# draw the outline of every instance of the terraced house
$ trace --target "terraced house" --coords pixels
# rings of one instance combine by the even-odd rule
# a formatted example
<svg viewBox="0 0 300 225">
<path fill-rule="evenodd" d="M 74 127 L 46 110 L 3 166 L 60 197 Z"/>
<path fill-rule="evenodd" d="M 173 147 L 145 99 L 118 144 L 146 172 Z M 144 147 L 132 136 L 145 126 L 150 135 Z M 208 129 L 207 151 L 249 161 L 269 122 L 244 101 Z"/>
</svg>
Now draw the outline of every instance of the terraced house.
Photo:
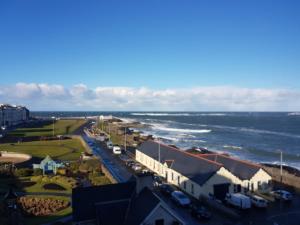
<svg viewBox="0 0 300 225">
<path fill-rule="evenodd" d="M 249 191 L 265 191 L 269 188 L 271 180 L 271 176 L 258 165 L 219 154 L 204 154 L 194 155 L 172 147 L 152 141 L 146 141 L 136 149 L 136 160 L 138 161 L 149 169 L 166 178 L 168 182 L 175 185 L 184 191 L 196 198 L 213 196 L 218 199 L 223 200 L 227 192 L 230 193 L 238 192 L 245 193 Z"/>
</svg>

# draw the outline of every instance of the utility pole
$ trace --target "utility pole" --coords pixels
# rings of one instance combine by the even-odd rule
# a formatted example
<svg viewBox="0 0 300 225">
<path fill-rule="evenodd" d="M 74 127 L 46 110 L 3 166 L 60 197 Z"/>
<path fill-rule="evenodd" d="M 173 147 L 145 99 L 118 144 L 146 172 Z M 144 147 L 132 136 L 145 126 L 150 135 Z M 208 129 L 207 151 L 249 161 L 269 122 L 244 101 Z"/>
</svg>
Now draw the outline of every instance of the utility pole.
<svg viewBox="0 0 300 225">
<path fill-rule="evenodd" d="M 280 180 L 282 184 L 283 176 L 282 166 L 283 160 L 283 154 L 281 150 L 280 151 Z"/>
<path fill-rule="evenodd" d="M 54 132 L 55 128 L 55 118 L 56 117 L 52 116 L 53 122 L 53 127 L 52 134 L 54 138 L 54 134 L 55 130 Z"/>
<path fill-rule="evenodd" d="M 161 161 L 161 156 L 160 145 L 160 141 L 158 138 L 158 156 L 159 164 Z"/>
<path fill-rule="evenodd" d="M 125 146 L 125 153 L 127 151 L 126 140 L 126 127 L 124 127 L 125 139 L 124 148 Z"/>
<path fill-rule="evenodd" d="M 110 135 L 111 137 L 110 130 L 110 122 L 108 122 L 109 128 L 109 142 L 110 140 Z"/>
</svg>

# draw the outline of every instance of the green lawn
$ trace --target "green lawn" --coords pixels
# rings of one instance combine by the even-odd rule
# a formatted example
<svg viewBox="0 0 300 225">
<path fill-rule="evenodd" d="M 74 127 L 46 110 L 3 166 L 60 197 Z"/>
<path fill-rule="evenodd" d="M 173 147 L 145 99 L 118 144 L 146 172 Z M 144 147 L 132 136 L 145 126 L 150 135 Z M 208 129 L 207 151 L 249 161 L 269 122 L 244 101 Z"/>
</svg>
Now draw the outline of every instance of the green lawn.
<svg viewBox="0 0 300 225">
<path fill-rule="evenodd" d="M 80 140 L 76 139 L 68 139 L 64 140 L 42 141 L 25 142 L 21 143 L 9 144 L 0 144 L 0 151 L 16 152 L 28 154 L 32 155 L 33 157 L 44 158 L 47 154 L 54 159 L 62 160 L 66 160 L 70 161 L 77 160 L 81 154 L 85 149 Z"/>
<path fill-rule="evenodd" d="M 26 137 L 33 136 L 52 136 L 53 134 L 53 123 L 50 121 L 46 121 L 37 125 L 33 123 L 31 127 L 21 128 L 15 130 L 9 133 L 10 136 Z M 63 119 L 55 121 L 54 128 L 54 134 L 57 135 L 61 135 L 70 134 L 85 123 L 86 123 L 86 120 L 81 119 L 75 120 L 61 120 Z"/>
</svg>

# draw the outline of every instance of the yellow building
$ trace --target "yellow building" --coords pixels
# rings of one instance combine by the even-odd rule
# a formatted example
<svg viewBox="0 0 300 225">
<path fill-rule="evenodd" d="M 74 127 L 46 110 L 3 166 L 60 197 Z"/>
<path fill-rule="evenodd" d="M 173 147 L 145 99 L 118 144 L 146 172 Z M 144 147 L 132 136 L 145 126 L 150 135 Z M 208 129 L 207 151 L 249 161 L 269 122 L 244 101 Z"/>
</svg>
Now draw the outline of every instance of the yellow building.
<svg viewBox="0 0 300 225">
<path fill-rule="evenodd" d="M 202 196 L 208 197 L 213 196 L 221 200 L 225 197 L 226 193 L 231 193 L 238 192 L 245 193 L 249 191 L 264 191 L 268 189 L 271 181 L 271 176 L 258 165 L 249 162 L 218 154 L 204 154 L 194 155 L 172 147 L 152 141 L 145 141 L 136 151 L 136 160 L 149 169 L 164 177 L 168 182 L 175 185 L 184 191 L 198 199 Z"/>
</svg>

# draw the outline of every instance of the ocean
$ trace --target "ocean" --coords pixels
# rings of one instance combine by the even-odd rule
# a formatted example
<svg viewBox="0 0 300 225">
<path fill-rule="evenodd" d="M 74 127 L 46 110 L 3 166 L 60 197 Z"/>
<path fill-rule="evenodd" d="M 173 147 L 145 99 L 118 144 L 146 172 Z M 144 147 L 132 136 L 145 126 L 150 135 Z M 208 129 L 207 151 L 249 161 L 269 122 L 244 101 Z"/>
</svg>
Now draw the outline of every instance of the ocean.
<svg viewBox="0 0 300 225">
<path fill-rule="evenodd" d="M 55 116 L 60 117 L 81 116 L 111 115 L 131 121 L 136 121 L 151 125 L 151 126 L 140 130 L 147 134 L 151 134 L 156 137 L 160 137 L 165 144 L 173 144 L 181 148 L 186 149 L 193 147 L 204 147 L 210 150 L 228 153 L 239 158 L 254 161 L 254 162 L 279 164 L 280 158 L 280 151 L 283 151 L 283 161 L 285 165 L 292 166 L 300 169 L 300 113 L 286 112 L 32 112 L 32 116 Z"/>
</svg>

